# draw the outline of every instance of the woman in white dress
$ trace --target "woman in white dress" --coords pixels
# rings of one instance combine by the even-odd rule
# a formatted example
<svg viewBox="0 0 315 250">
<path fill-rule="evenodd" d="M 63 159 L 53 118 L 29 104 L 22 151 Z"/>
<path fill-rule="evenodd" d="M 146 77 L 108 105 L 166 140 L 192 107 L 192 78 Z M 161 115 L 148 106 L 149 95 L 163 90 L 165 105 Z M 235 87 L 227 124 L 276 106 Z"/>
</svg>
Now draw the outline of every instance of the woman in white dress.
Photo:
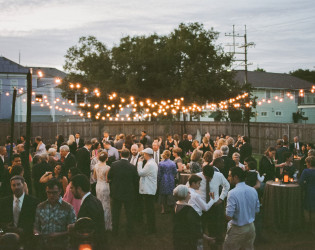
<svg viewBox="0 0 315 250">
<path fill-rule="evenodd" d="M 110 191 L 109 184 L 107 181 L 107 175 L 110 168 L 106 163 L 108 158 L 108 156 L 107 152 L 102 151 L 98 156 L 99 162 L 95 165 L 93 174 L 94 178 L 97 182 L 96 187 L 96 195 L 97 197 L 101 202 L 103 206 L 104 211 L 105 227 L 106 230 L 112 230 L 111 212 L 110 203 Z"/>
</svg>

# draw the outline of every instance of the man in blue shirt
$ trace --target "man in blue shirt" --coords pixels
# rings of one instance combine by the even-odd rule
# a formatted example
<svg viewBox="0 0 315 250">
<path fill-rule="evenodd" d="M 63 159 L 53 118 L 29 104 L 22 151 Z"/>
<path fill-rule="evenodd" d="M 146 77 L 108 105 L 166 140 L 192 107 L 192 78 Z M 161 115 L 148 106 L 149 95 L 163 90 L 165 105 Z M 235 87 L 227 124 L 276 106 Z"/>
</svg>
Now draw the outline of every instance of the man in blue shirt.
<svg viewBox="0 0 315 250">
<path fill-rule="evenodd" d="M 227 232 L 225 240 L 223 247 L 224 250 L 231 249 L 238 249 L 242 248 L 247 249 L 254 249 L 254 241 L 256 236 L 254 222 L 255 218 L 255 214 L 259 212 L 260 205 L 257 193 L 255 189 L 245 184 L 246 173 L 240 168 L 235 167 L 230 170 L 228 179 L 233 186 L 234 183 L 235 188 L 229 191 L 227 199 L 226 214 L 227 219 L 229 220 Z"/>
</svg>

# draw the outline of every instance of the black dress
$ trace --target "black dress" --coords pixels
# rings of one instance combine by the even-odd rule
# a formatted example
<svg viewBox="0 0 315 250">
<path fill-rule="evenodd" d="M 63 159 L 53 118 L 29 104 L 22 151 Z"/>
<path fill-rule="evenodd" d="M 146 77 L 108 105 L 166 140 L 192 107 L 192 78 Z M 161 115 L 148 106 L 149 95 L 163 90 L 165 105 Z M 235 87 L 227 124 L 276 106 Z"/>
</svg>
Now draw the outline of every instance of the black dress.
<svg viewBox="0 0 315 250">
<path fill-rule="evenodd" d="M 274 180 L 276 175 L 275 164 L 274 165 L 273 161 L 269 160 L 270 159 L 266 157 L 268 156 L 263 156 L 260 161 L 259 164 L 259 172 L 261 176 L 264 174 L 266 174 L 264 179 L 264 183 L 265 183 L 270 180 Z"/>
<path fill-rule="evenodd" d="M 207 145 L 209 146 L 205 146 L 204 142 L 203 144 L 202 142 L 202 148 L 200 148 L 202 151 L 204 156 L 205 152 L 210 151 L 211 151 L 210 146 L 210 144 Z"/>
<path fill-rule="evenodd" d="M 174 219 L 173 237 L 174 249 L 177 250 L 193 250 L 197 249 L 197 241 L 202 238 L 202 233 L 201 218 L 195 210 L 191 206 L 187 205 L 180 205 L 176 204 Z"/>
</svg>

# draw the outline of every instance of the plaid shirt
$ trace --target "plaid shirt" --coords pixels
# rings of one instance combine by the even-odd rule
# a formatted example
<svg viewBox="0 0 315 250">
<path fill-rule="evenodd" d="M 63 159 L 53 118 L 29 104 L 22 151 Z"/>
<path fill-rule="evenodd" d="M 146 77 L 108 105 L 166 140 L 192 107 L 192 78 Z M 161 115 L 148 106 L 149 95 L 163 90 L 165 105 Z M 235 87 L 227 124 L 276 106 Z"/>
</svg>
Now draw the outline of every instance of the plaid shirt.
<svg viewBox="0 0 315 250">
<path fill-rule="evenodd" d="M 72 206 L 68 203 L 62 200 L 61 196 L 59 200 L 53 207 L 47 200 L 39 204 L 36 210 L 35 224 L 34 226 L 35 230 L 36 230 L 42 234 L 49 234 L 57 232 L 63 232 L 67 231 L 67 226 L 75 222 L 76 218 L 75 212 Z"/>
</svg>

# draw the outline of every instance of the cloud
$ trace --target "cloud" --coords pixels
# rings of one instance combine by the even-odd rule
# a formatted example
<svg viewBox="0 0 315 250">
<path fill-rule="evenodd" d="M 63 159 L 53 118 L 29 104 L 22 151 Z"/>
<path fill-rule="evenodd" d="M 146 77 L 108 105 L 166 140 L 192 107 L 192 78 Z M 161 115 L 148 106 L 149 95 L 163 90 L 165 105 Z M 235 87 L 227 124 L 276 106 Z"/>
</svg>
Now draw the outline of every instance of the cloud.
<svg viewBox="0 0 315 250">
<path fill-rule="evenodd" d="M 103 0 L 19 0 L 6 0 L 1 3 L 0 18 L 0 54 L 14 60 L 18 59 L 18 50 L 22 51 L 22 64 L 44 66 L 49 66 L 61 68 L 64 62 L 64 56 L 68 48 L 76 44 L 80 36 L 93 35 L 110 47 L 118 43 L 121 37 L 128 35 L 147 35 L 155 32 L 159 34 L 168 34 L 182 22 L 201 22 L 208 28 L 214 27 L 214 30 L 221 32 L 218 42 L 224 45 L 232 42 L 232 38 L 223 35 L 232 31 L 232 24 L 236 25 L 237 33 L 244 34 L 244 24 L 247 24 L 248 40 L 256 43 L 256 47 L 249 49 L 249 61 L 254 64 L 249 69 L 255 69 L 257 65 L 270 71 L 277 72 L 284 72 L 301 67 L 313 68 L 315 55 L 314 41 L 315 35 L 313 30 L 315 6 L 311 0 L 296 1 L 298 0 L 259 1 L 241 0 L 237 1 L 227 0 L 220 1 L 206 0 L 174 0 L 170 1 L 136 0 L 123 1 Z M 243 39 L 238 39 L 239 44 L 243 43 Z"/>
</svg>

